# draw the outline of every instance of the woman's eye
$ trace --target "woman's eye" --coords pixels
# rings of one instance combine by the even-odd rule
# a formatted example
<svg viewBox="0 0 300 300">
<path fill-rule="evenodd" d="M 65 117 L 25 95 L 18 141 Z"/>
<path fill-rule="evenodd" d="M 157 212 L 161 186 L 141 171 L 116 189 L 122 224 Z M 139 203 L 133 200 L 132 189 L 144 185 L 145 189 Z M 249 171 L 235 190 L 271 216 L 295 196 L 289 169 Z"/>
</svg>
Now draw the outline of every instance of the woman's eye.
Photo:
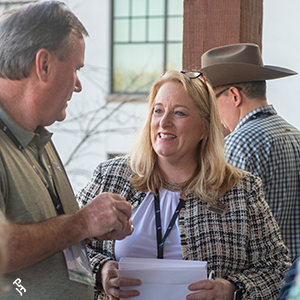
<svg viewBox="0 0 300 300">
<path fill-rule="evenodd" d="M 160 109 L 154 109 L 154 113 L 157 114 L 163 113 L 162 112 L 162 110 Z"/>
<path fill-rule="evenodd" d="M 185 116 L 186 114 L 180 111 L 176 111 L 175 114 L 181 116 Z"/>
</svg>

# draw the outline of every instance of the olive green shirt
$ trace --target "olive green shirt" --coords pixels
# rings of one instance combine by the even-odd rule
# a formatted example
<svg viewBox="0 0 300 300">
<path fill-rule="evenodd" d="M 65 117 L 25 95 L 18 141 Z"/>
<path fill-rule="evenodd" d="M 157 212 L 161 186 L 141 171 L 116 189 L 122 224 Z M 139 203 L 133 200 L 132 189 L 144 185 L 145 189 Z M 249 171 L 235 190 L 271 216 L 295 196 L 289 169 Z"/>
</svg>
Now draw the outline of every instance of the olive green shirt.
<svg viewBox="0 0 300 300">
<path fill-rule="evenodd" d="M 38 222 L 57 216 L 52 200 L 43 182 L 23 154 L 4 132 L 1 127 L 0 135 L 0 208 L 10 222 Z M 39 263 L 24 269 L 5 274 L 2 279 L 3 283 L 11 289 L 7 292 L 1 292 L 0 298 L 3 300 L 8 299 L 62 300 L 66 299 L 79 300 L 93 299 L 93 288 L 86 285 L 69 280 L 68 273 L 63 253 L 61 252 Z M 35 133 L 25 131 L 8 116 L 0 106 L 0 117 L 21 144 L 34 164 L 55 192 L 56 189 L 66 214 L 74 213 L 78 208 L 73 192 L 61 161 L 51 140 L 52 134 L 42 127 L 38 127 Z M 44 151 L 48 154 L 50 167 L 42 155 Z M 18 287 L 17 282 L 23 286 L 26 292 Z M 37 243 L 31 247 L 40 247 Z"/>
</svg>

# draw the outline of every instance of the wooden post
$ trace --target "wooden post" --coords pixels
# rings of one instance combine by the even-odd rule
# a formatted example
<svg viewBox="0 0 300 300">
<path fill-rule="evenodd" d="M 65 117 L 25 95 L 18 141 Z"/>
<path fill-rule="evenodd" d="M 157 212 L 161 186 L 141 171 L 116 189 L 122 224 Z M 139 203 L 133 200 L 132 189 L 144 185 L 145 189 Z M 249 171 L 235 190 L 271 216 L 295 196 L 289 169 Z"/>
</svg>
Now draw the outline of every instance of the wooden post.
<svg viewBox="0 0 300 300">
<path fill-rule="evenodd" d="M 212 48 L 224 45 L 236 43 L 243 43 L 248 42 L 258 44 L 261 48 L 262 44 L 262 30 L 263 8 L 263 0 L 184 0 L 184 19 L 183 42 L 183 70 L 197 70 L 201 68 L 201 55 L 206 51 Z"/>
</svg>

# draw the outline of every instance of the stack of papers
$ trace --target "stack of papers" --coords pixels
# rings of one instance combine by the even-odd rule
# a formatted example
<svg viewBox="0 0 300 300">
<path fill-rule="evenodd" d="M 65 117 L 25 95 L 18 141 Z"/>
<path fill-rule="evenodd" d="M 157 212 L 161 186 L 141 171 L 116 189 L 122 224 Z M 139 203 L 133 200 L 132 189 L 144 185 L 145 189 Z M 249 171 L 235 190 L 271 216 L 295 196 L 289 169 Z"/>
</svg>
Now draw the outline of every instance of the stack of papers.
<svg viewBox="0 0 300 300">
<path fill-rule="evenodd" d="M 141 295 L 125 299 L 136 300 L 164 300 L 168 299 L 177 300 L 184 300 L 188 294 L 193 293 L 187 289 L 190 284 L 202 280 L 207 279 L 207 261 L 201 261 L 176 260 L 164 259 L 129 258 L 128 258 L 121 258 L 119 262 L 118 277 L 140 279 L 143 283 L 139 286 L 122 287 L 121 290 L 138 290 Z"/>
</svg>

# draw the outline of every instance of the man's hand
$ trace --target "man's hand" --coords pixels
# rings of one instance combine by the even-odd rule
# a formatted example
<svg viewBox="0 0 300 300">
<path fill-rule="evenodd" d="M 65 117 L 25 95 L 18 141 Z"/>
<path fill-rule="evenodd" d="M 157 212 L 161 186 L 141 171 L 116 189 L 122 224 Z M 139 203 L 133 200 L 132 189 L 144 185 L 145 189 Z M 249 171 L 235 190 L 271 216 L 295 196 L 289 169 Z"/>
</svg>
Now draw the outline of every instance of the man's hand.
<svg viewBox="0 0 300 300">
<path fill-rule="evenodd" d="M 104 193 L 98 196 L 82 209 L 71 215 L 63 215 L 39 222 L 25 224 L 11 223 L 7 222 L 4 226 L 8 237 L 7 242 L 7 264 L 5 272 L 10 272 L 30 266 L 41 261 L 46 258 L 63 250 L 80 241 L 90 237 L 97 237 L 100 239 L 122 239 L 131 234 L 133 230 L 131 226 L 131 205 L 122 197 L 116 194 Z M 40 247 L 31 247 L 36 244 Z"/>
<path fill-rule="evenodd" d="M 133 229 L 130 217 L 132 212 L 131 205 L 120 195 L 108 193 L 104 193 L 99 195 L 95 198 L 87 205 L 76 213 L 79 221 L 82 221 L 85 227 L 86 233 L 84 238 L 92 237 L 96 237 L 103 240 L 108 239 L 122 239 L 129 235 L 133 232 Z"/>
</svg>

